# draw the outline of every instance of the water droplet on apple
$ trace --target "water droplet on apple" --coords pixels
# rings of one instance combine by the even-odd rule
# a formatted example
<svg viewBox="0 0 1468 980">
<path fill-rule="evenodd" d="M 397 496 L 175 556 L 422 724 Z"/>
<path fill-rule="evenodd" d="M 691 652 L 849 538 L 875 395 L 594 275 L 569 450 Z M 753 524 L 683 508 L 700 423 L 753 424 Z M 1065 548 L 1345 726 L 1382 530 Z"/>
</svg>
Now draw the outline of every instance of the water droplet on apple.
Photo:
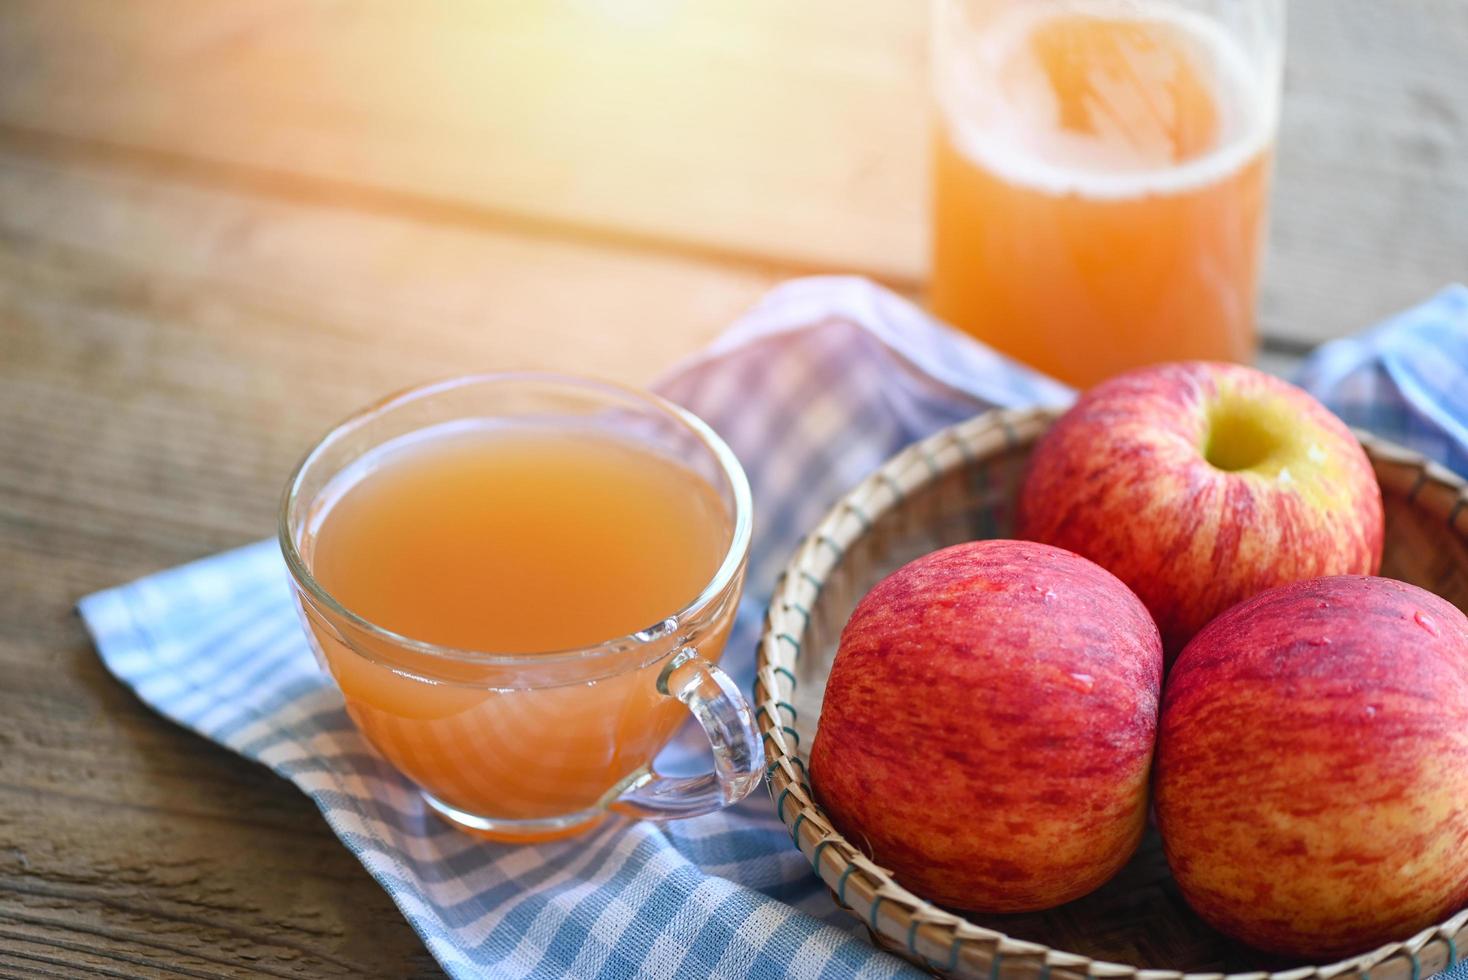
<svg viewBox="0 0 1468 980">
<path fill-rule="evenodd" d="M 1308 645 L 1318 647 L 1327 647 L 1331 645 L 1330 639 L 1325 637 L 1318 637 L 1318 638 L 1307 640 Z"/>
<path fill-rule="evenodd" d="M 1419 610 L 1414 615 L 1414 621 L 1431 635 L 1435 637 L 1440 636 L 1439 631 L 1435 623 L 1431 617 Z"/>
<path fill-rule="evenodd" d="M 1329 604 L 1326 600 L 1321 600 L 1317 602 L 1317 607 L 1323 609 L 1329 608 Z"/>
<path fill-rule="evenodd" d="M 1069 676 L 1075 681 L 1078 689 L 1088 692 L 1094 687 L 1094 676 L 1083 673 L 1071 673 Z"/>
<path fill-rule="evenodd" d="M 1378 709 L 1377 706 L 1367 704 L 1364 709 L 1364 714 L 1369 718 L 1374 717 L 1377 713 Z"/>
</svg>

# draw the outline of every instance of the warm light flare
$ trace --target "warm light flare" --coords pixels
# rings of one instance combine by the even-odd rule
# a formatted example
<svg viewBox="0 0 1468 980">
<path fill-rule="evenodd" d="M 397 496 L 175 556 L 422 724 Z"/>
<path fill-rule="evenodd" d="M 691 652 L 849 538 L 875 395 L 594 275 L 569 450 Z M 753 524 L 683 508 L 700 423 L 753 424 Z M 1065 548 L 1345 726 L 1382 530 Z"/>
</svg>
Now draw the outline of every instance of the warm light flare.
<svg viewBox="0 0 1468 980">
<path fill-rule="evenodd" d="M 621 28 L 642 30 L 664 28 L 671 24 L 681 4 L 680 0 L 571 0 L 573 9 L 610 26 Z"/>
</svg>

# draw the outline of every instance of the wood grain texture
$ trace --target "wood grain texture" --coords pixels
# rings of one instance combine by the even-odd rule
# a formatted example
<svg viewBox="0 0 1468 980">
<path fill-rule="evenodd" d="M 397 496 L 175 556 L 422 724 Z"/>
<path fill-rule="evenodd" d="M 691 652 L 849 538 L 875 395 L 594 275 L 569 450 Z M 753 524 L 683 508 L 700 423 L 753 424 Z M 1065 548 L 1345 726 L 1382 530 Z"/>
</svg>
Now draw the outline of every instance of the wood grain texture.
<svg viewBox="0 0 1468 980">
<path fill-rule="evenodd" d="M 1357 331 L 1402 308 L 1413 305 L 1448 282 L 1468 280 L 1468 5 L 1458 0 L 1427 0 L 1405 4 L 1326 0 L 1289 0 L 1289 40 L 1271 233 L 1260 312 L 1262 328 L 1273 336 L 1307 345 Z"/>
<path fill-rule="evenodd" d="M 855 6 L 827 0 L 792 5 L 778 0 L 713 0 L 697 3 L 637 2 L 486 3 L 464 0 L 422 5 L 373 0 L 354 5 L 211 2 L 203 12 L 190 0 L 149 0 L 122 8 L 59 8 L 44 1 L 16 7 L 0 40 L 0 62 L 25 66 L 0 93 L 0 122 L 50 133 L 176 153 L 273 174 L 302 175 L 459 203 L 491 213 L 670 241 L 748 258 L 776 254 L 793 263 L 915 276 L 922 242 L 921 168 L 925 103 L 920 96 L 924 26 L 905 1 Z"/>
<path fill-rule="evenodd" d="M 94 171 L 0 153 L 0 752 L 0 970 L 26 976 L 420 976 L 437 972 L 412 930 L 295 789 L 268 772 L 158 718 L 105 672 L 70 607 L 87 592 L 271 533 L 278 490 L 295 459 L 336 419 L 388 389 L 469 369 L 552 367 L 643 383 L 710 337 L 766 288 L 770 278 L 686 261 L 413 223 L 334 208 L 275 203 L 112 171 Z"/>
<path fill-rule="evenodd" d="M 476 214 L 698 250 L 733 261 L 777 262 L 787 268 L 863 271 L 906 289 L 919 289 L 926 271 L 926 4 L 909 0 L 779 2 L 764 0 L 520 3 L 263 3 L 258 0 L 142 0 L 122 6 L 23 0 L 10 6 L 0 38 L 0 122 L 14 136 L 61 136 L 79 143 L 180 157 L 260 182 L 325 181 L 431 207 L 447 202 Z M 1289 54 L 1270 253 L 1262 301 L 1262 328 L 1282 343 L 1300 346 L 1356 329 L 1465 273 L 1468 256 L 1468 5 L 1452 0 L 1390 5 L 1361 0 L 1289 0 Z"/>
</svg>

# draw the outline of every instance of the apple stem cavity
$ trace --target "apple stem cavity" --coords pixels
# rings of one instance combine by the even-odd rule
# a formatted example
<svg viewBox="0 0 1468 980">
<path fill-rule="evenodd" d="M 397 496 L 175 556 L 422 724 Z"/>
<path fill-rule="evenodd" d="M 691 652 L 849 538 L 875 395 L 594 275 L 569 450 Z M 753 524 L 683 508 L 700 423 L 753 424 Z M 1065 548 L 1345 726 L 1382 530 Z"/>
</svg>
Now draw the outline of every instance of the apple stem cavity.
<svg viewBox="0 0 1468 980">
<path fill-rule="evenodd" d="M 1256 406 L 1251 408 L 1248 404 L 1226 402 L 1216 407 L 1210 414 L 1203 453 L 1207 462 L 1217 469 L 1226 472 L 1237 472 L 1257 469 L 1277 453 L 1282 444 L 1281 436 L 1263 421 Z"/>
</svg>

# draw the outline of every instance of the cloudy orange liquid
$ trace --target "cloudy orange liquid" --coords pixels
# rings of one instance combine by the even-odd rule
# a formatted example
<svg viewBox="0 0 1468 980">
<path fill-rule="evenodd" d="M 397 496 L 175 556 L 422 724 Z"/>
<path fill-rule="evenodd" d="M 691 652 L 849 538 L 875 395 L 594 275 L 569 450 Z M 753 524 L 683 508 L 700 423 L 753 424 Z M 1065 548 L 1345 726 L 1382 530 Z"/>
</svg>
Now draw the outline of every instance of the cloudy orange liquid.
<svg viewBox="0 0 1468 980">
<path fill-rule="evenodd" d="M 1045 13 L 1043 4 L 1000 17 L 970 51 L 956 50 L 966 82 L 939 100 L 944 101 L 935 142 L 932 306 L 936 314 L 1002 351 L 1072 384 L 1084 387 L 1130 367 L 1161 361 L 1197 358 L 1248 361 L 1254 351 L 1254 307 L 1268 191 L 1272 110 L 1232 41 L 1197 18 L 1142 16 L 1150 7 L 1098 4 L 1082 13 Z"/>
<path fill-rule="evenodd" d="M 419 436 L 375 452 L 329 488 L 307 560 L 318 582 L 346 608 L 378 626 L 415 640 L 486 653 L 554 652 L 588 647 L 644 629 L 687 607 L 714 577 L 732 536 L 726 509 L 713 487 L 686 468 L 643 448 L 605 435 L 551 428 L 480 427 Z M 687 714 L 680 703 L 656 693 L 657 661 L 593 680 L 530 687 L 536 665 L 514 668 L 448 663 L 336 630 L 341 624 L 320 616 L 309 619 L 327 665 L 338 680 L 355 723 L 385 757 L 440 801 L 476 816 L 521 820 L 564 816 L 591 807 L 651 759 Z M 729 624 L 723 620 L 699 643 L 702 655 L 716 660 Z M 343 642 L 348 637 L 377 656 L 366 658 Z"/>
</svg>

